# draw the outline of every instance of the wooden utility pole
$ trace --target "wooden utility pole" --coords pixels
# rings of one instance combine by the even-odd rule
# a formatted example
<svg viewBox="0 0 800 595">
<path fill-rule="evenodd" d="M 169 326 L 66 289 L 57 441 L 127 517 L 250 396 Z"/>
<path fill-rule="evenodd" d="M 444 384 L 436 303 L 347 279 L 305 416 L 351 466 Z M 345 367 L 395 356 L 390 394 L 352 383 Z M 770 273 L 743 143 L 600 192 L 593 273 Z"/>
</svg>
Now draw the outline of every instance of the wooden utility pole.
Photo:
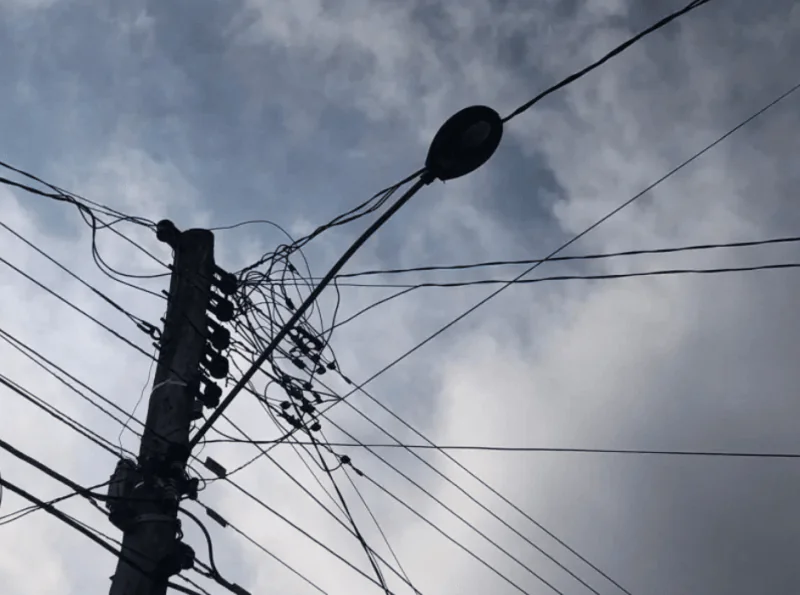
<svg viewBox="0 0 800 595">
<path fill-rule="evenodd" d="M 201 385 L 217 387 L 204 378 L 202 369 L 217 378 L 227 375 L 227 361 L 211 348 L 213 331 L 222 328 L 208 317 L 207 310 L 225 300 L 212 292 L 217 268 L 214 262 L 214 238 L 211 231 L 198 229 L 179 232 L 170 221 L 158 223 L 158 238 L 174 249 L 174 259 L 167 308 L 153 388 L 150 396 L 146 424 L 137 461 L 121 460 L 112 478 L 117 479 L 109 493 L 110 519 L 124 533 L 121 557 L 112 580 L 110 595 L 166 595 L 168 578 L 193 565 L 195 552 L 179 539 L 178 507 L 181 497 L 196 491 L 198 485 L 186 475 L 190 426 L 195 416 L 197 398 L 202 400 Z"/>
</svg>

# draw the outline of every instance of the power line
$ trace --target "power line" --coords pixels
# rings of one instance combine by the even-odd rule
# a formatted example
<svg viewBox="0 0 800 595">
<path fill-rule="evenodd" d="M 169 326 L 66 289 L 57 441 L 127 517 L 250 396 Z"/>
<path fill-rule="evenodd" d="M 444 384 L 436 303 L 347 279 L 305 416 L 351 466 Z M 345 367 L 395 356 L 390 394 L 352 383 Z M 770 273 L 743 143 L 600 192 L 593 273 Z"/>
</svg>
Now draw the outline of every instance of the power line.
<svg viewBox="0 0 800 595">
<path fill-rule="evenodd" d="M 375 559 L 374 552 L 368 545 L 363 535 L 359 529 L 346 501 L 332 473 L 319 449 L 317 442 L 310 436 L 319 457 L 321 464 L 331 483 L 341 503 L 343 510 L 351 525 L 354 534 L 364 550 L 375 573 L 386 595 L 389 595 L 390 592 L 385 579 Z M 404 579 L 403 575 L 399 575 Z"/>
<path fill-rule="evenodd" d="M 365 447 L 367 451 L 400 476 L 442 507 L 456 518 L 537 579 L 547 586 L 552 587 L 545 579 L 462 516 L 409 476 L 369 447 Z M 599 592 L 561 562 L 512 526 L 486 506 L 461 486 L 416 453 L 409 451 L 412 455 L 445 480 L 480 507 L 526 542 L 553 563 L 596 595 L 600 595 Z M 364 413 L 348 404 L 363 417 L 383 433 L 393 439 L 397 440 L 394 436 Z M 328 420 L 333 426 L 357 444 L 359 443 L 356 437 L 332 420 Z"/>
<path fill-rule="evenodd" d="M 128 412 L 78 379 L 33 348 L 0 327 L 0 338 L 12 347 L 84 400 L 124 427 L 125 422 L 107 409 L 70 384 L 63 378 L 54 372 L 51 368 L 56 370 L 71 380 L 126 417 L 133 417 Z M 137 423 L 143 427 L 143 423 L 136 419 Z M 138 435 L 134 430 L 130 431 Z"/>
<path fill-rule="evenodd" d="M 31 505 L 21 509 L 8 513 L 0 517 L 0 527 L 17 521 L 41 509 L 38 505 Z M 84 494 L 78 491 L 73 491 L 50 500 L 49 499 L 48 504 L 53 505 L 58 503 Z M 85 489 L 91 491 L 104 487 L 112 482 L 107 481 Z"/>
<path fill-rule="evenodd" d="M 410 349 L 385 366 L 343 397 L 345 399 L 389 370 L 478 309 L 512 285 L 525 277 L 542 264 L 554 257 L 649 192 L 747 125 L 797 91 L 800 87 L 798 83 L 728 131 L 675 167 L 645 188 L 599 219 L 546 256 L 472 306 Z"/>
<path fill-rule="evenodd" d="M 410 579 L 407 573 L 403 567 L 395 551 L 381 525 L 355 482 L 350 476 L 345 467 L 341 468 L 349 482 L 365 508 L 376 527 L 400 571 L 408 584 L 412 584 Z M 416 595 L 420 595 L 420 593 L 413 585 L 412 588 Z"/>
<path fill-rule="evenodd" d="M 326 333 L 347 324 L 379 306 L 416 290 L 426 288 L 451 288 L 484 285 L 522 285 L 549 282 L 577 280 L 617 280 L 630 278 L 684 275 L 705 275 L 722 274 L 736 272 L 749 272 L 773 270 L 792 269 L 800 267 L 800 263 L 784 263 L 779 264 L 744 267 L 733 267 L 710 269 L 675 269 L 616 274 L 580 275 L 566 275 L 514 280 L 487 279 L 458 282 L 426 282 L 415 284 L 376 283 L 372 284 L 350 283 L 338 283 L 339 286 L 370 288 L 402 288 L 402 290 L 385 297 L 361 309 L 346 319 L 331 326 Z"/>
<path fill-rule="evenodd" d="M 579 71 L 567 77 L 560 82 L 544 91 L 519 107 L 503 119 L 504 123 L 509 121 L 518 116 L 549 95 L 574 82 L 599 67 L 624 51 L 646 36 L 662 28 L 673 21 L 710 1 L 711 0 L 694 0 L 680 10 L 672 13 L 626 41 L 609 52 L 601 58 Z"/>
<path fill-rule="evenodd" d="M 312 587 L 324 595 L 329 594 L 307 577 L 291 566 L 235 525 L 226 519 L 223 519 L 217 512 L 198 501 L 198 504 L 204 508 L 209 516 L 217 520 L 218 523 L 225 528 L 229 528 L 254 546 L 286 568 Z"/>
<path fill-rule="evenodd" d="M 160 298 L 161 295 L 118 278 L 114 275 L 131 278 L 156 278 L 165 276 L 161 274 L 143 275 L 127 274 L 115 269 L 106 262 L 100 254 L 97 248 L 97 232 L 101 229 L 107 229 L 133 246 L 159 264 L 167 268 L 166 264 L 145 248 L 116 229 L 117 224 L 123 222 L 136 224 L 152 230 L 156 229 L 156 224 L 148 219 L 131 216 L 53 185 L 32 174 L 0 161 L 0 166 L 18 173 L 43 185 L 54 192 L 46 192 L 0 176 L 0 182 L 41 196 L 72 204 L 77 207 L 79 213 L 85 222 L 91 229 L 91 250 L 93 259 L 101 272 L 115 281 L 124 285 Z M 113 221 L 104 221 L 96 215 L 95 211 L 110 217 L 114 217 Z"/>
<path fill-rule="evenodd" d="M 114 556 L 118 558 L 123 557 L 122 552 L 114 548 L 88 528 L 72 517 L 60 511 L 51 504 L 36 497 L 15 484 L 10 482 L 0 476 L 0 485 L 19 496 L 27 500 L 37 507 L 60 520 L 93 541 Z M 168 583 L 169 587 L 179 591 L 193 595 L 200 595 L 195 592 L 180 586 Z M 133 561 L 127 560 L 128 563 L 136 567 Z"/>
<path fill-rule="evenodd" d="M 43 400 L 19 385 L 2 374 L 0 374 L 0 384 L 10 389 L 36 406 L 82 435 L 111 454 L 114 458 L 118 458 L 118 452 L 115 445 L 109 440 L 67 415 L 58 411 L 58 409 L 49 405 Z"/>
<path fill-rule="evenodd" d="M 0 256 L 0 262 L 4 264 L 60 301 L 84 316 L 135 350 L 139 352 L 148 358 L 152 357 L 150 354 L 115 330 L 87 312 L 87 311 L 62 296 L 5 259 Z"/>
<path fill-rule="evenodd" d="M 505 286 L 531 284 L 556 281 L 579 280 L 613 280 L 643 277 L 670 276 L 679 275 L 698 275 L 790 269 L 800 268 L 800 263 L 780 263 L 764 265 L 733 267 L 725 267 L 706 269 L 672 269 L 615 274 L 577 275 L 565 275 L 545 277 L 533 279 L 514 279 L 510 280 L 494 279 L 483 279 L 455 282 L 425 282 L 414 284 L 384 283 L 340 283 L 341 286 L 368 288 L 402 288 L 406 289 L 439 288 L 455 288 L 484 285 L 496 285 L 501 284 Z"/>
<path fill-rule="evenodd" d="M 530 447 L 475 445 L 453 445 L 385 443 L 338 442 L 322 442 L 322 446 L 353 448 L 397 448 L 417 450 L 501 452 L 518 453 L 561 453 L 594 454 L 647 455 L 707 457 L 786 459 L 800 459 L 800 453 L 729 451 L 671 450 L 631 449 L 613 449 L 566 447 Z M 253 441 L 222 439 L 209 439 L 207 443 L 252 443 L 264 445 L 285 443 L 299 445 L 310 445 L 312 442 L 282 439 Z"/>
<path fill-rule="evenodd" d="M 365 386 L 374 380 L 475 311 L 517 281 L 523 278 L 542 264 L 555 256 L 647 193 L 684 168 L 791 95 L 800 89 L 800 83 L 797 83 L 788 90 L 690 157 L 598 220 L 538 262 L 529 267 L 513 280 L 497 289 L 413 347 L 402 354 L 344 395 L 340 401 L 346 399 L 357 391 L 361 391 L 382 408 L 432 445 L 434 443 L 406 422 L 382 403 L 363 390 Z M 528 514 L 460 463 L 445 451 L 440 451 L 449 459 L 518 512 L 622 590 L 629 594 L 622 586 L 536 521 Z M 332 403 L 325 411 L 336 404 Z"/>
<path fill-rule="evenodd" d="M 496 568 L 438 527 L 413 507 L 392 492 L 381 485 L 363 472 L 354 467 L 353 468 L 357 475 L 365 479 L 384 493 L 397 502 L 449 540 L 474 558 L 484 566 L 523 594 L 528 595 L 527 591 L 511 579 L 502 573 Z M 555 587 L 543 579 L 541 580 L 556 593 L 560 595 L 565 595 Z"/>
<path fill-rule="evenodd" d="M 259 457 L 264 456 L 268 458 L 276 467 L 294 483 L 332 518 L 359 541 L 368 553 L 368 555 L 374 555 L 401 580 L 405 580 L 402 574 L 395 569 L 375 551 L 364 542 L 363 537 L 359 540 L 359 533 L 357 528 L 351 528 L 341 519 L 326 506 L 305 486 L 290 472 L 267 453 L 267 451 L 260 446 L 256 445 L 260 452 Z M 242 493 L 271 512 L 277 514 L 274 510 L 266 506 L 262 501 L 234 482 L 230 477 L 233 473 L 229 473 L 224 478 L 225 481 L 233 486 Z M 247 434 L 236 424 L 227 418 L 228 423 L 232 425 L 239 433 L 248 438 Z M 385 583 L 379 581 L 378 585 L 386 591 Z M 338 488 L 334 483 L 334 487 L 338 492 Z M 409 583 L 410 588 L 415 588 L 410 583 Z M 376 573 L 381 574 L 379 570 Z"/>
<path fill-rule="evenodd" d="M 359 236 L 334 264 L 320 283 L 316 285 L 308 296 L 293 313 L 289 320 L 281 327 L 258 358 L 237 382 L 223 401 L 217 407 L 190 441 L 190 448 L 194 447 L 229 405 L 235 396 L 244 388 L 260 367 L 273 353 L 295 324 L 300 320 L 339 271 L 368 239 L 425 185 L 429 182 L 428 177 L 423 174 L 412 186 Z"/>
<path fill-rule="evenodd" d="M 732 248 L 761 246 L 800 242 L 800 236 L 773 238 L 764 240 L 699 244 L 667 248 L 646 249 L 568 256 L 553 256 L 546 262 L 561 262 L 609 259 L 641 255 L 666 254 Z M 434 265 L 406 268 L 365 270 L 352 273 L 344 273 L 337 275 L 337 279 L 353 278 L 365 276 L 392 275 L 419 272 L 429 272 L 462 270 L 536 264 L 544 262 L 544 259 L 521 259 L 517 260 L 508 260 L 488 261 L 466 264 Z"/>
<path fill-rule="evenodd" d="M 115 309 L 127 317 L 136 324 L 139 325 L 146 321 L 140 317 L 136 316 L 91 284 L 40 248 L 34 243 L 23 236 L 4 222 L 0 221 L 0 226 L 59 268 L 91 291 Z"/>
<path fill-rule="evenodd" d="M 546 585 L 551 586 L 546 580 L 493 540 L 474 526 L 465 519 L 419 484 L 375 452 L 369 451 L 386 465 L 437 503 L 498 549 Z M 538 546 L 525 536 L 517 531 L 500 517 L 477 500 L 460 486 L 415 453 L 412 453 L 435 472 L 446 480 L 501 522 L 507 527 L 513 531 L 571 576 L 595 593 L 599 593 L 582 579 L 564 565 Z M 272 460 L 269 456 L 266 450 L 257 445 L 261 453 L 227 475 L 228 477 L 254 462 L 262 456 L 266 456 Z M 392 435 L 362 412 L 356 409 L 359 414 L 369 421 L 387 435 L 396 440 Z M 349 437 L 355 440 L 355 437 L 333 421 L 328 419 L 334 426 Z M 436 525 L 426 519 L 428 523 L 437 528 L 439 532 L 446 535 L 452 540 L 454 539 L 448 535 Z M 231 424 L 241 433 L 244 433 L 235 424 Z M 408 577 L 405 577 L 408 584 L 413 587 L 408 580 Z M 331 390 L 323 382 L 322 385 Z M 335 519 L 342 524 L 341 521 L 334 516 Z M 461 545 L 462 549 L 467 549 L 465 546 Z M 334 484 L 338 494 L 338 487 Z M 323 509 L 330 513 L 323 505 Z M 364 548 L 369 550 L 364 543 Z M 351 407 L 351 403 L 346 403 Z M 478 556 L 471 552 L 473 556 Z M 385 565 L 386 562 L 381 560 Z M 313 441 L 309 443 L 313 445 Z M 347 503 L 343 503 L 345 507 Z M 345 512 L 346 516 L 349 513 Z M 399 576 L 397 572 L 394 573 Z M 321 503 L 317 501 L 321 506 Z"/>
<path fill-rule="evenodd" d="M 457 483 L 455 482 L 415 452 L 410 451 L 412 455 L 465 495 L 500 522 L 574 578 L 589 588 L 592 589 L 586 582 L 570 570 L 564 565 L 523 534 L 478 500 Z M 475 530 L 483 537 L 488 540 L 516 562 L 521 563 L 498 545 L 471 525 L 424 489 L 375 452 L 369 451 L 376 457 L 424 493 L 435 500 L 462 521 Z M 278 441 L 274 441 L 268 449 L 263 449 L 259 446 L 260 454 L 254 457 L 227 474 L 229 477 L 234 474 L 253 463 L 262 456 L 267 456 L 267 452 L 273 449 L 275 445 L 291 436 L 291 432 Z M 369 417 L 351 404 L 345 400 L 345 403 L 386 435 L 399 443 L 399 440 Z M 629 593 L 615 581 L 569 547 L 564 544 L 562 544 L 608 580 L 619 587 L 624 593 Z M 356 440 L 354 436 L 346 431 L 340 426 L 328 418 L 329 422 L 352 439 Z M 323 382 L 316 380 L 330 392 L 332 389 Z M 522 566 L 539 578 L 532 570 L 523 564 Z M 237 428 L 240 433 L 244 432 Z M 544 530 L 547 531 L 544 527 L 540 527 Z M 366 391 L 362 391 L 367 395 Z"/>
<path fill-rule="evenodd" d="M 14 186 L 29 192 L 57 200 L 66 202 L 70 202 L 81 208 L 90 208 L 85 205 L 80 203 L 86 203 L 100 210 L 105 214 L 116 217 L 120 220 L 123 220 L 150 228 L 155 228 L 155 222 L 142 217 L 128 215 L 105 205 L 98 203 L 54 185 L 33 174 L 2 161 L 0 161 L 0 167 L 13 171 L 39 183 L 51 189 L 55 193 L 45 193 L 37 189 L 8 180 L 4 178 L 0 178 L 0 182 Z"/>
<path fill-rule="evenodd" d="M 270 506 L 262 499 L 256 496 L 251 492 L 228 478 L 225 478 L 226 482 L 235 487 L 241 493 L 266 510 L 270 512 L 289 525 L 294 529 L 309 539 L 373 584 L 382 589 L 382 585 L 377 581 L 333 549 L 323 543 L 308 532 Z"/>
</svg>

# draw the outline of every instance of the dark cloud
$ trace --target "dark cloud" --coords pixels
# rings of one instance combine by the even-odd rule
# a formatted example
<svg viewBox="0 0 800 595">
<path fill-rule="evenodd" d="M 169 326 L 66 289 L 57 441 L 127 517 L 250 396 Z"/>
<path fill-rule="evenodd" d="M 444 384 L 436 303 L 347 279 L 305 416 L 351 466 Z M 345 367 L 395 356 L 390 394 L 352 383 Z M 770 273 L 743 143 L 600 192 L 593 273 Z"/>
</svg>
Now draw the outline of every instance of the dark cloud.
<svg viewBox="0 0 800 595">
<path fill-rule="evenodd" d="M 1 19 L 0 51 L 6 58 L 0 114 L 6 159 L 47 175 L 74 177 L 75 188 L 95 199 L 198 222 L 206 214 L 216 223 L 267 217 L 296 228 L 326 220 L 421 165 L 429 138 L 447 116 L 470 103 L 488 103 L 505 112 L 682 3 L 578 2 L 375 5 L 362 2 L 203 2 L 57 3 Z M 370 392 L 438 443 L 769 451 L 797 451 L 795 273 L 784 271 L 722 276 L 515 287 L 371 385 Z M 353 262 L 352 269 L 542 256 L 791 86 L 800 12 L 789 0 L 760 3 L 738 0 L 710 3 L 509 124 L 505 143 L 485 169 L 466 179 L 425 189 Z M 791 461 L 463 453 L 460 459 L 634 593 L 794 593 L 800 579 L 790 558 L 799 538 L 792 506 L 798 491 Z M 796 99 L 791 98 L 575 245 L 571 253 L 758 238 L 795 233 L 800 219 L 796 205 Z M 352 378 L 361 380 L 487 293 L 480 291 L 430 290 L 376 311 L 338 336 L 340 359 Z M 422 591 L 515 592 L 501 580 L 363 481 L 358 483 Z M 3 298 L 3 311 L 28 303 L 15 328 L 46 339 L 48 347 L 132 408 L 146 370 L 121 368 L 113 348 L 34 299 L 28 289 L 13 284 Z M 334 591 L 353 578 L 252 503 L 214 485 L 208 493 L 213 504 Z M 568 594 L 587 591 L 403 451 L 390 451 L 385 456 Z M 533 594 L 549 590 L 365 452 L 354 451 L 353 460 L 388 489 L 441 524 Z M 249 487 L 366 567 L 366 559 L 287 478 L 265 462 L 240 475 Z M 796 249 L 783 248 L 545 267 L 536 272 L 639 270 L 664 266 L 717 266 L 794 260 Z M 605 595 L 615 589 L 435 452 L 424 454 Z M 215 526 L 219 562 L 253 591 L 286 577 Z M 10 201 L 3 204 L 10 219 L 39 208 L 43 218 L 26 222 L 27 230 L 89 274 L 91 262 L 65 243 L 65 211 Z M 256 243 L 272 247 L 274 233 L 261 227 L 217 238 L 233 258 L 252 259 Z M 359 230 L 358 225 L 326 235 L 309 252 L 316 269 L 330 263 Z M 83 449 L 66 456 L 57 445 L 45 453 L 81 478 L 96 479 L 98 464 Z M 335 418 L 363 440 L 383 440 L 381 433 L 347 409 L 339 408 Z M 352 402 L 405 441 L 417 437 L 365 398 Z M 270 426 L 254 403 L 237 403 L 236 415 L 256 435 Z M 356 309 L 374 299 L 370 289 L 342 291 L 348 308 Z M 70 569 L 84 550 L 61 551 L 62 536 L 46 546 Z M 74 592 L 107 583 L 84 570 L 71 579 Z M 158 319 L 163 304 L 144 304 L 119 289 L 119 297 Z M 227 464 L 252 453 L 208 448 Z M 359 505 L 358 517 L 373 544 L 381 538 Z M 290 469 L 325 497 L 294 457 Z M 33 306 L 46 313 L 52 328 L 34 327 Z M 63 279 L 53 278 L 70 295 L 89 300 Z M 79 411 L 87 423 L 101 427 L 97 414 Z M 32 435 L 6 425 L 23 442 Z"/>
</svg>

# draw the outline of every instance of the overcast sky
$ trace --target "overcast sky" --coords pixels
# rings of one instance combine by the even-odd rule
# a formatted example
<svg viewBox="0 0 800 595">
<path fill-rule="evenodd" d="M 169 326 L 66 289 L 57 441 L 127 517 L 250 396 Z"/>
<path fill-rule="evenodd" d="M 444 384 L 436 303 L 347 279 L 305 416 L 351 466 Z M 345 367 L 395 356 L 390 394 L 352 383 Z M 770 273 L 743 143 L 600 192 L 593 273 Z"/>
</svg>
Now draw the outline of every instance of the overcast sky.
<svg viewBox="0 0 800 595">
<path fill-rule="evenodd" d="M 249 219 L 270 219 L 301 235 L 420 167 L 435 129 L 451 114 L 470 104 L 489 104 L 504 114 L 686 2 L 673 0 L 391 2 L 296 0 L 174 1 L 0 0 L 0 158 L 95 201 L 153 220 L 170 217 L 181 227 L 226 225 Z M 800 452 L 798 273 L 791 270 L 514 285 L 368 386 L 371 395 L 436 444 L 554 447 Z M 406 452 L 381 451 L 387 460 L 526 566 L 520 565 L 364 449 L 343 449 L 367 475 L 520 587 L 516 589 L 373 484 L 351 474 L 413 584 L 422 594 L 574 594 L 623 592 L 530 521 L 534 520 L 635 595 L 797 593 L 800 588 L 797 462 L 790 460 L 459 451 L 452 456 L 508 500 L 503 501 L 437 452 L 420 455 L 517 531 L 504 525 Z M 792 0 L 715 0 L 661 31 L 508 124 L 502 146 L 487 166 L 467 178 L 426 188 L 359 253 L 347 270 L 542 257 L 795 85 L 800 47 L 800 10 Z M 798 236 L 799 94 L 783 101 L 569 248 L 575 254 Z M 129 412 L 148 394 L 148 359 L 5 264 L 0 287 L 0 327 Z M 42 511 L 0 528 L 0 582 L 8 595 L 106 593 L 116 560 L 91 541 Z M 493 290 L 487 287 L 420 289 L 370 312 L 337 332 L 333 344 L 342 368 L 355 382 L 365 379 Z M 156 324 L 165 302 L 105 278 L 92 261 L 90 233 L 74 207 L 4 187 L 0 188 L 0 221 L 135 313 Z M 210 484 L 199 498 L 329 593 L 380 593 L 374 585 L 227 483 Z M 3 387 L 0 437 L 87 487 L 108 480 L 116 458 Z M 258 461 L 233 479 L 372 576 L 360 544 L 269 460 Z M 545 265 L 533 274 L 615 273 L 669 268 L 743 266 L 799 261 L 796 244 Z M 188 505 L 210 526 L 219 571 L 254 594 L 317 592 L 237 534 L 210 521 L 198 505 Z M 132 322 L 6 230 L 0 228 L 0 256 L 151 353 L 154 347 Z M 0 340 L 0 372 L 116 444 L 122 427 Z M 284 239 L 267 224 L 216 233 L 217 263 L 231 271 L 252 262 Z M 362 220 L 315 239 L 307 253 L 319 277 L 368 223 Z M 159 273 L 164 269 L 109 232 L 98 234 L 103 258 L 129 273 Z M 2 451 L 1 476 L 46 499 L 67 489 Z M 240 395 L 229 414 L 255 438 L 274 438 L 278 430 L 252 397 Z M 368 543 L 397 566 L 361 501 L 341 469 L 334 474 Z M 274 459 L 341 518 L 339 512 L 291 447 L 279 446 Z M 349 402 L 403 442 L 422 439 L 361 394 Z M 331 412 L 334 420 L 365 443 L 391 440 L 344 404 Z M 386 295 L 385 289 L 343 288 L 340 320 Z M 121 534 L 86 501 L 70 501 L 61 508 L 116 539 Z M 443 272 L 376 279 L 385 282 L 445 281 L 520 273 L 518 268 L 455 275 Z M 254 447 L 211 444 L 204 450 L 230 470 L 257 453 Z M 129 225 L 122 229 L 167 262 L 171 254 L 145 229 Z M 186 540 L 207 560 L 203 536 L 186 520 Z M 6 491 L 0 516 L 26 504 Z M 384 571 L 394 593 L 412 593 L 389 569 Z M 585 583 L 581 583 L 530 545 L 541 548 Z M 126 431 L 121 443 L 136 451 L 137 438 Z M 162 279 L 140 284 L 156 291 L 167 287 Z M 222 589 L 189 573 L 215 595 Z M 322 304 L 328 321 L 333 313 L 330 296 Z M 344 439 L 329 423 L 327 438 Z"/>
</svg>

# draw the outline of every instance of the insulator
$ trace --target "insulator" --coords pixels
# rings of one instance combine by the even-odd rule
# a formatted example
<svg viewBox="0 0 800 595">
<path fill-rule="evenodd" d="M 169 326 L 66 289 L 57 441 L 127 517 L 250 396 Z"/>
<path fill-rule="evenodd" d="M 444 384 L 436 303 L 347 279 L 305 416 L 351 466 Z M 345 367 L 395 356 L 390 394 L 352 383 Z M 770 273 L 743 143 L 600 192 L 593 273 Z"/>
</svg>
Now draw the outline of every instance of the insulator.
<svg viewBox="0 0 800 595">
<path fill-rule="evenodd" d="M 286 392 L 290 397 L 298 400 L 302 400 L 303 396 L 302 392 L 293 385 L 288 385 L 290 386 L 285 387 Z"/>
<path fill-rule="evenodd" d="M 351 458 L 347 455 L 343 455 L 340 457 L 340 461 L 342 465 L 347 465 L 351 463 Z"/>
<path fill-rule="evenodd" d="M 200 380 L 203 386 L 202 391 L 199 390 L 195 393 L 200 402 L 207 408 L 214 408 L 218 406 L 222 395 L 222 389 L 217 385 L 208 379 L 200 375 Z"/>
<path fill-rule="evenodd" d="M 321 430 L 321 426 L 319 422 L 314 422 L 310 427 L 309 429 L 314 432 L 318 432 Z"/>
<path fill-rule="evenodd" d="M 319 337 L 302 327 L 298 327 L 298 331 L 304 336 L 309 343 L 311 343 L 315 350 L 319 351 L 323 348 L 323 344 Z"/>
<path fill-rule="evenodd" d="M 212 377 L 218 379 L 223 379 L 227 377 L 229 370 L 229 364 L 228 359 L 213 351 L 207 347 L 204 353 L 203 365 Z"/>
<path fill-rule="evenodd" d="M 220 322 L 229 322 L 233 320 L 234 316 L 234 308 L 232 302 L 225 298 L 212 293 L 209 303 L 209 310 Z"/>
<path fill-rule="evenodd" d="M 327 364 L 327 368 L 332 371 L 335 371 L 337 366 L 335 361 L 332 361 Z"/>
<path fill-rule="evenodd" d="M 321 365 L 317 367 L 316 371 L 317 375 L 322 375 L 326 373 L 327 369 L 325 366 Z"/>
<path fill-rule="evenodd" d="M 219 351 L 223 351 L 229 347 L 231 338 L 230 331 L 214 320 L 207 317 L 206 322 L 207 326 L 211 332 L 208 337 L 208 341 Z"/>
<path fill-rule="evenodd" d="M 284 401 L 280 403 L 280 407 L 285 411 L 289 409 L 291 407 L 291 403 L 288 401 Z"/>
<path fill-rule="evenodd" d="M 304 371 L 307 367 L 306 363 L 299 358 L 291 357 L 289 358 L 290 362 L 298 368 Z"/>
<path fill-rule="evenodd" d="M 315 391 L 311 391 L 312 394 L 315 402 L 320 405 L 323 401 L 322 398 L 319 393 Z"/>
<path fill-rule="evenodd" d="M 219 290 L 222 294 L 228 296 L 232 295 L 236 292 L 238 284 L 235 275 L 225 271 L 219 267 L 215 265 L 213 283 Z"/>
<path fill-rule="evenodd" d="M 296 429 L 300 429 L 302 426 L 301 422 L 294 416 L 290 414 L 286 413 L 281 413 L 280 416 L 281 417 Z"/>
<path fill-rule="evenodd" d="M 316 411 L 315 410 L 314 406 L 310 403 L 308 402 L 304 402 L 300 407 L 301 411 L 307 414 L 312 414 Z"/>
<path fill-rule="evenodd" d="M 313 384 L 309 381 L 307 381 L 303 383 L 303 389 L 308 391 L 312 390 L 313 386 Z"/>
</svg>

